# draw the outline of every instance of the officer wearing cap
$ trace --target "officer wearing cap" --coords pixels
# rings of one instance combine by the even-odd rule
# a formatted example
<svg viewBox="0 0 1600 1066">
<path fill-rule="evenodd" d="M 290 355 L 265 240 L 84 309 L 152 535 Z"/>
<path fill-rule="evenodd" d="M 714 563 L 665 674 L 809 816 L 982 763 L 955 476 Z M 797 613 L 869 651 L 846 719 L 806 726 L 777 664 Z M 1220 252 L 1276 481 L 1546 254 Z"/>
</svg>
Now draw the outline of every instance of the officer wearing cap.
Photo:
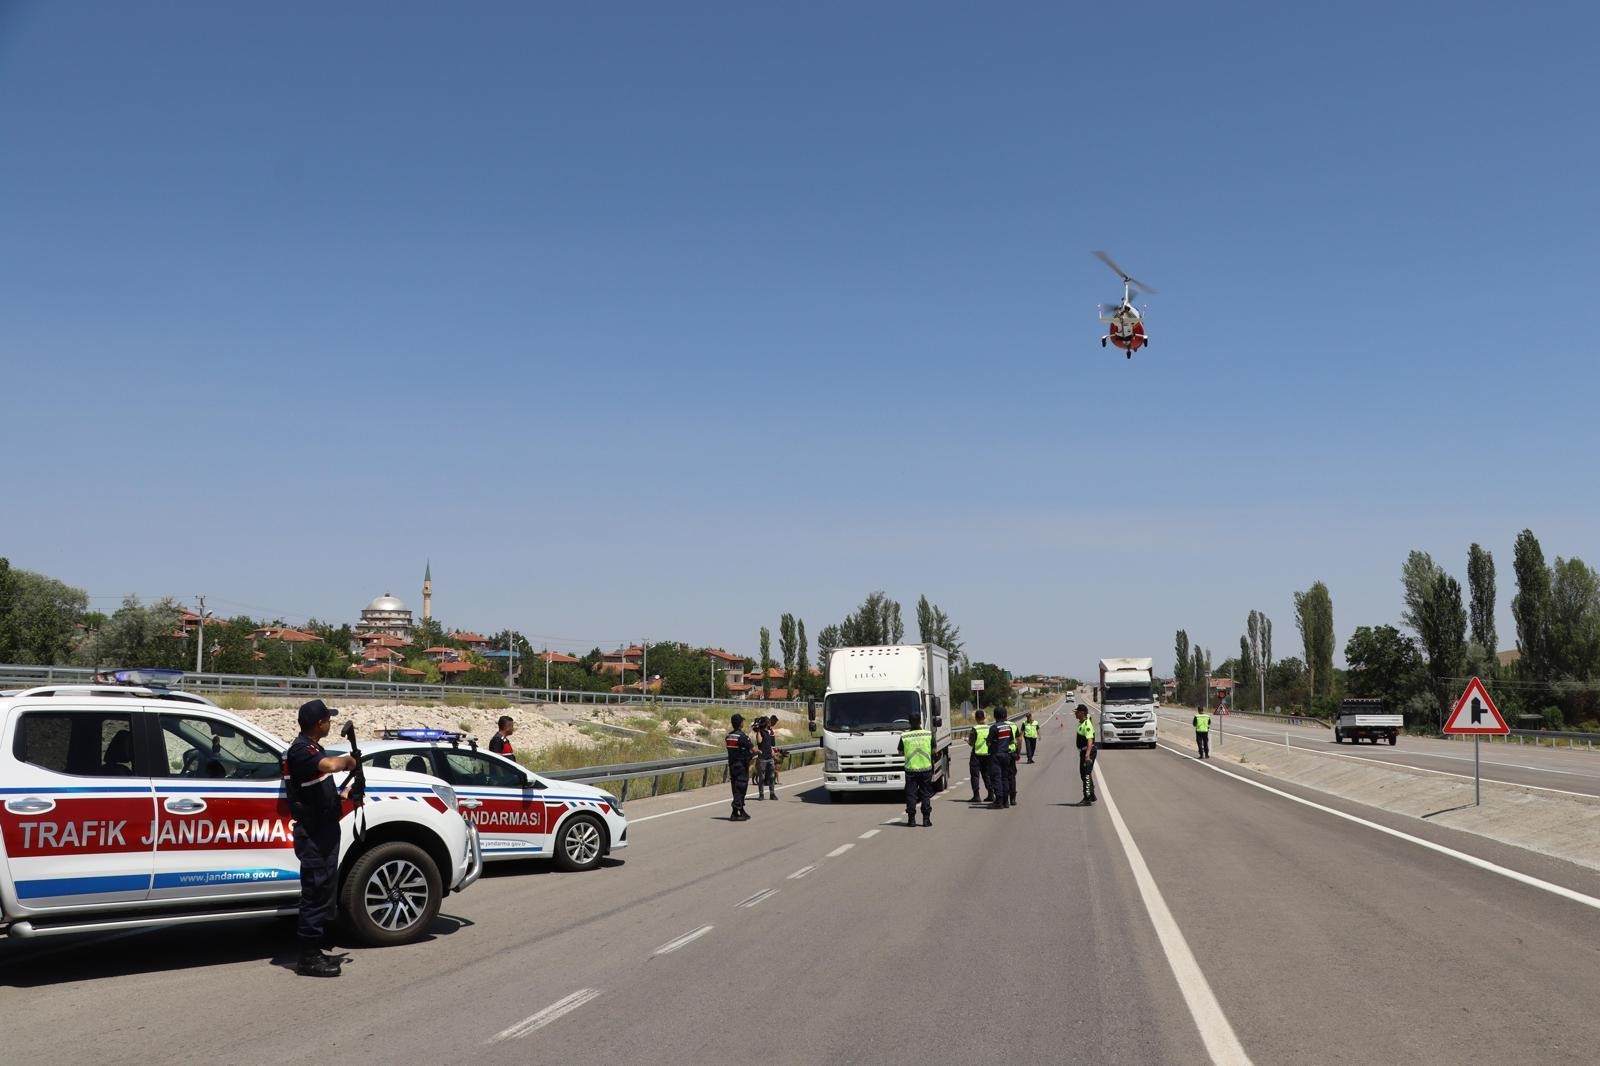
<svg viewBox="0 0 1600 1066">
<path fill-rule="evenodd" d="M 730 719 L 731 728 L 725 738 L 728 763 L 727 777 L 732 793 L 732 811 L 729 821 L 749 820 L 750 816 L 744 807 L 749 780 L 749 767 L 755 750 L 748 735 L 742 729 L 744 717 L 736 712 Z"/>
<path fill-rule="evenodd" d="M 923 827 L 931 827 L 932 768 L 933 764 L 932 733 L 928 730 L 920 728 L 920 713 L 912 710 L 909 715 L 909 728 L 901 734 L 897 748 L 904 761 L 906 817 L 906 826 L 915 826 L 915 813 L 920 802 Z"/>
<path fill-rule="evenodd" d="M 1080 774 L 1083 792 L 1082 805 L 1090 805 L 1096 801 L 1093 776 L 1093 771 L 1096 754 L 1096 737 L 1095 726 L 1089 716 L 1089 708 L 1080 702 L 1075 709 L 1077 720 L 1077 733 L 1076 742 L 1079 752 Z"/>
<path fill-rule="evenodd" d="M 333 776 L 337 772 L 354 770 L 357 764 L 351 755 L 328 755 L 320 743 L 331 731 L 331 717 L 337 713 L 318 698 L 301 705 L 297 716 L 301 731 L 285 755 L 286 790 L 294 822 L 294 850 L 301 864 L 301 894 L 297 933 L 300 952 L 295 972 L 304 976 L 335 977 L 341 974 L 339 958 L 322 953 L 320 944 L 325 928 L 334 913 L 340 842 L 341 802 Z"/>
<path fill-rule="evenodd" d="M 1014 725 L 1006 720 L 1008 714 L 1002 707 L 994 710 L 994 721 L 989 728 L 988 745 L 992 767 L 994 800 L 993 807 L 999 809 L 1015 806 L 1017 793 Z"/>
</svg>

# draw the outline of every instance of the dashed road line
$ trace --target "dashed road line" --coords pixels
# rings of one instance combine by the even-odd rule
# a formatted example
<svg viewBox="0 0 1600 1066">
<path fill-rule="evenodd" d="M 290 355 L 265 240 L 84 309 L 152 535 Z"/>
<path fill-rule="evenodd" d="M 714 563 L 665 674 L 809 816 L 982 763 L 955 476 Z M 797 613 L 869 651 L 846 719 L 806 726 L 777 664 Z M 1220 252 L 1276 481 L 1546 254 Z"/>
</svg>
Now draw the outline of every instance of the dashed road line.
<svg viewBox="0 0 1600 1066">
<path fill-rule="evenodd" d="M 668 954 L 681 948 L 705 935 L 714 929 L 714 925 L 705 925 L 696 930 L 685 934 L 658 947 L 653 954 L 658 956 Z"/>
<path fill-rule="evenodd" d="M 835 849 L 827 854 L 826 858 L 833 858 L 838 857 L 844 854 L 855 846 L 853 843 L 847 843 Z"/>
<path fill-rule="evenodd" d="M 534 1014 L 503 1030 L 490 1039 L 489 1044 L 522 1038 L 548 1025 L 599 996 L 602 992 L 597 989 L 580 989 Z"/>
<path fill-rule="evenodd" d="M 870 839 L 882 831 L 879 829 L 871 829 L 861 834 L 858 839 Z"/>
<path fill-rule="evenodd" d="M 736 904 L 736 908 L 748 909 L 753 907 L 776 894 L 780 890 L 776 889 L 765 889 L 750 896 Z"/>
<path fill-rule="evenodd" d="M 786 878 L 792 880 L 797 880 L 802 878 L 817 868 L 815 864 L 805 866 L 791 874 Z"/>
</svg>

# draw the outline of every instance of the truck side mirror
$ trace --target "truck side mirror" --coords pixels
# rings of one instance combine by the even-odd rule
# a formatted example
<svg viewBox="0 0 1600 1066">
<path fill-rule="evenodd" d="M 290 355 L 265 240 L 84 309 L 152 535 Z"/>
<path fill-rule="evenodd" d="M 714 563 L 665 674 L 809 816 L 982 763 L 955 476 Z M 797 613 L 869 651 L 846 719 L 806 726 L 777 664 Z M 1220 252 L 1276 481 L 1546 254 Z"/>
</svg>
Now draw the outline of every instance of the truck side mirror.
<svg viewBox="0 0 1600 1066">
<path fill-rule="evenodd" d="M 942 702 L 940 697 L 933 695 L 930 699 L 930 705 L 933 725 L 936 727 L 942 726 L 943 722 L 942 713 Z"/>
<path fill-rule="evenodd" d="M 808 726 L 809 732 L 813 734 L 816 732 L 816 703 L 815 699 L 810 699 L 807 704 Z"/>
</svg>

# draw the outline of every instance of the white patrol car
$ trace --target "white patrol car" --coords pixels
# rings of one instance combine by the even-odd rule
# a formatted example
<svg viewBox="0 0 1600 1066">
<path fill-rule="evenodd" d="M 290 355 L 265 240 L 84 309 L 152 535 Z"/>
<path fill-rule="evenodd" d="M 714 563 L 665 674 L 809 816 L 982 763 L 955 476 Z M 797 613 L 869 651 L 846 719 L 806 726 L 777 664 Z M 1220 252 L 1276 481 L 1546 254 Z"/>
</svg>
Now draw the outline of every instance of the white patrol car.
<svg viewBox="0 0 1600 1066">
<path fill-rule="evenodd" d="M 0 698 L 0 935 L 23 937 L 296 913 L 300 886 L 282 760 L 287 744 L 201 697 L 171 689 L 181 672 L 119 671 L 119 684 L 51 684 Z M 420 937 L 436 915 L 445 894 L 468 887 L 482 871 L 476 830 L 460 816 L 452 788 L 416 774 L 375 770 L 367 775 L 366 805 L 358 815 L 348 801 L 343 819 L 338 898 L 342 917 L 359 940 L 380 946 Z"/>
<path fill-rule="evenodd" d="M 363 763 L 375 769 L 401 770 L 429 774 L 453 785 L 462 814 L 479 830 L 485 860 L 551 858 L 564 871 L 592 870 L 609 851 L 627 846 L 627 823 L 620 803 L 613 795 L 592 786 L 543 777 L 502 756 L 463 745 L 464 734 L 434 729 L 384 730 L 384 738 L 361 745 Z"/>
</svg>

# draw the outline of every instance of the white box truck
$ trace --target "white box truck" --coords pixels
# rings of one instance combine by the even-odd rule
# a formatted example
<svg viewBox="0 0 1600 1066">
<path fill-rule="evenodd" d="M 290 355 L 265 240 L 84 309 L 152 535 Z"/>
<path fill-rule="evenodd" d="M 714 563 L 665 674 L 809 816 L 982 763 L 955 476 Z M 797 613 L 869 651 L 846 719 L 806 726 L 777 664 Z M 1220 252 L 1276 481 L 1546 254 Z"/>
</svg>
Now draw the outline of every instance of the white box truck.
<svg viewBox="0 0 1600 1066">
<path fill-rule="evenodd" d="M 1110 658 L 1099 660 L 1099 685 L 1097 692 L 1100 704 L 1097 744 L 1104 746 L 1139 743 L 1154 750 L 1157 734 L 1155 697 L 1153 689 L 1153 658 Z"/>
<path fill-rule="evenodd" d="M 824 784 L 830 799 L 837 801 L 854 792 L 905 790 L 904 763 L 898 749 L 899 736 L 910 727 L 910 713 L 915 711 L 933 735 L 935 791 L 942 791 L 949 783 L 952 730 L 949 719 L 949 679 L 948 652 L 935 644 L 835 648 L 826 663 L 827 688 L 822 706 L 821 739 L 825 759 Z M 817 728 L 815 700 L 808 707 L 813 733 Z"/>
</svg>

